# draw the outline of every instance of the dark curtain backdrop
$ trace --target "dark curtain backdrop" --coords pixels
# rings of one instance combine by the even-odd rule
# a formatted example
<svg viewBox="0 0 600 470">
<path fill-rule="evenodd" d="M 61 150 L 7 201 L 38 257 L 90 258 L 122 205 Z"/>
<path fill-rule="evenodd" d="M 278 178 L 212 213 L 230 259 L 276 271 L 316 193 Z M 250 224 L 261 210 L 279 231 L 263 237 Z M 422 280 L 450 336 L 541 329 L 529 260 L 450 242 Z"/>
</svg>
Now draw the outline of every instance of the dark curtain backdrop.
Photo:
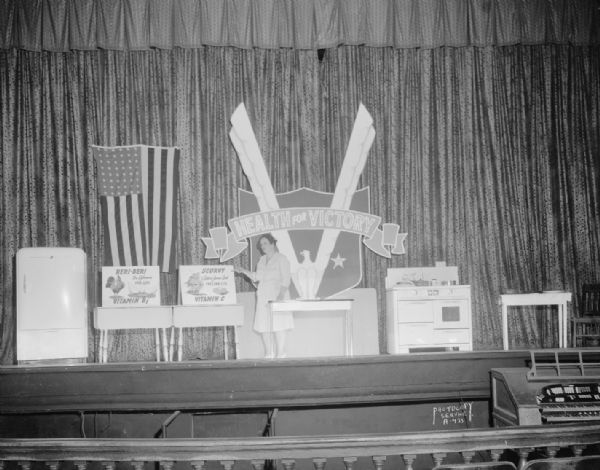
<svg viewBox="0 0 600 470">
<path fill-rule="evenodd" d="M 277 193 L 305 186 L 322 191 L 333 191 L 359 102 L 363 102 L 372 115 L 377 133 L 360 183 L 371 188 L 371 211 L 408 232 L 407 254 L 387 260 L 365 250 L 362 287 L 376 287 L 378 294 L 380 346 L 384 350 L 385 327 L 384 278 L 388 267 L 431 265 L 438 259 L 459 267 L 461 281 L 472 285 L 474 349 L 500 349 L 502 336 L 498 296 L 508 288 L 529 291 L 565 288 L 577 293 L 582 283 L 600 279 L 600 46 L 546 45 L 444 48 L 404 49 L 345 46 L 327 50 L 321 62 L 316 51 L 284 49 L 271 50 L 205 46 L 195 49 L 111 51 L 30 52 L 12 49 L 0 50 L 1 260 L 0 363 L 9 364 L 15 361 L 15 252 L 26 246 L 76 246 L 88 254 L 90 311 L 95 303 L 103 241 L 98 209 L 96 171 L 89 145 L 176 145 L 182 147 L 178 264 L 204 264 L 202 236 L 237 214 L 237 187 L 250 189 L 228 137 L 230 115 L 242 100 L 246 106 Z M 554 326 L 541 310 L 535 315 L 510 315 L 509 327 L 515 346 L 556 346 Z M 152 360 L 152 332 L 143 330 L 115 336 L 110 346 L 111 360 Z M 188 332 L 186 357 L 223 357 L 220 329 Z M 163 304 L 175 302 L 175 275 L 163 276 Z M 90 326 L 90 360 L 95 355 L 94 332 Z M 234 261 L 248 267 L 246 254 Z M 239 290 L 250 290 L 249 284 L 238 284 Z"/>
<path fill-rule="evenodd" d="M 71 50 L 143 50 L 151 48 L 196 48 L 207 45 L 233 46 L 243 48 L 289 48 L 311 50 L 347 45 L 390 46 L 396 48 L 434 48 L 444 46 L 501 46 L 519 44 L 567 43 L 581 45 L 600 43 L 600 0 L 296 0 L 0 0 L 0 49 L 14 48 L 35 51 L 65 52 Z"/>
</svg>

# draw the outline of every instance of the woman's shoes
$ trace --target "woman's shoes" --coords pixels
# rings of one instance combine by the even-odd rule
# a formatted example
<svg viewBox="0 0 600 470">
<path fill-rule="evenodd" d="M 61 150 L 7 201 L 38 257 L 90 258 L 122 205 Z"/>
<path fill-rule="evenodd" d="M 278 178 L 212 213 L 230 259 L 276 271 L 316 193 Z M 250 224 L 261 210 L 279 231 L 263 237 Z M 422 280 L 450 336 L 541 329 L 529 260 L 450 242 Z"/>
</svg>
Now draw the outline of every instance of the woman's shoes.
<svg viewBox="0 0 600 470">
<path fill-rule="evenodd" d="M 273 359 L 277 358 L 278 359 L 287 358 L 287 353 L 283 353 L 275 355 L 275 353 L 269 353 L 265 354 L 265 359 Z"/>
<path fill-rule="evenodd" d="M 275 356 L 274 354 L 268 353 L 270 354 L 266 354 L 264 358 L 267 359 L 276 359 L 274 358 L 280 359 L 287 358 L 287 354 L 285 353 Z"/>
</svg>

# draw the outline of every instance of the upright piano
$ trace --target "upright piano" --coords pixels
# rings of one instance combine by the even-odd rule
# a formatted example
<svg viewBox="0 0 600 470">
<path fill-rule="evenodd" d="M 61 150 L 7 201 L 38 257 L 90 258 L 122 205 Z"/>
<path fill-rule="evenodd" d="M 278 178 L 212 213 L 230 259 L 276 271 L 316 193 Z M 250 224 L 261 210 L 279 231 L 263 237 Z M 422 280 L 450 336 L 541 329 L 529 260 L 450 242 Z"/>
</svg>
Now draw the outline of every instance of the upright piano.
<svg viewBox="0 0 600 470">
<path fill-rule="evenodd" d="M 567 422 L 600 421 L 600 350 L 579 349 L 567 350 L 553 350 L 531 351 L 529 367 L 515 368 L 500 368 L 491 370 L 492 399 L 493 403 L 492 415 L 495 426 L 537 425 Z"/>
</svg>

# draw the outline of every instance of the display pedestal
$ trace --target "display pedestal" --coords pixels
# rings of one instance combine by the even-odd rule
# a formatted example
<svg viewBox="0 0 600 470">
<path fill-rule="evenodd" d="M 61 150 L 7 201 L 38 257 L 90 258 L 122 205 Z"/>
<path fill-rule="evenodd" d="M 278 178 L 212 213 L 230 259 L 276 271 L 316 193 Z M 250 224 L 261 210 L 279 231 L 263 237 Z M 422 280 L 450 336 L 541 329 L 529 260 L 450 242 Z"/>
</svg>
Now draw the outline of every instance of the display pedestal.
<svg viewBox="0 0 600 470">
<path fill-rule="evenodd" d="M 242 305 L 238 304 L 231 305 L 205 305 L 183 306 L 173 306 L 173 323 L 174 331 L 171 337 L 170 358 L 173 359 L 173 343 L 176 342 L 177 360 L 182 361 L 183 341 L 182 329 L 187 328 L 210 327 L 223 327 L 224 349 L 225 359 L 228 359 L 229 342 L 226 330 L 227 326 L 233 326 L 234 332 L 235 356 L 238 357 L 238 327 L 244 324 L 244 310 Z"/>
<path fill-rule="evenodd" d="M 156 360 L 157 362 L 161 360 L 160 350 L 161 342 L 159 335 L 159 329 L 162 337 L 162 348 L 163 358 L 165 361 L 169 360 L 168 345 L 166 330 L 172 326 L 172 306 L 150 306 L 146 307 L 97 307 L 94 312 L 94 327 L 100 331 L 100 341 L 99 362 L 103 363 L 107 362 L 108 354 L 108 330 L 131 329 L 147 329 L 151 328 L 155 329 L 155 338 Z"/>
<path fill-rule="evenodd" d="M 100 347 L 99 362 L 107 362 L 108 350 L 108 331 L 122 329 L 144 329 L 155 328 L 156 356 L 157 361 L 161 361 L 159 330 L 161 330 L 163 360 L 172 361 L 176 349 L 177 353 L 177 360 L 182 361 L 183 341 L 182 328 L 224 327 L 224 345 L 225 359 L 228 359 L 229 342 L 226 327 L 233 326 L 235 330 L 234 335 L 236 358 L 238 354 L 238 339 L 237 328 L 244 323 L 244 309 L 242 305 L 234 304 L 232 305 L 160 306 L 136 307 L 132 308 L 124 307 L 98 307 L 94 313 L 94 325 L 100 332 Z M 174 328 L 168 340 L 166 329 Z"/>
<path fill-rule="evenodd" d="M 571 302 L 572 294 L 569 292 L 554 291 L 553 292 L 515 294 L 509 294 L 501 295 L 500 299 L 502 311 L 503 343 L 503 350 L 509 350 L 508 335 L 508 306 L 522 306 L 555 305 L 557 306 L 559 338 L 559 348 L 566 348 L 568 342 L 567 337 L 567 302 Z"/>
<path fill-rule="evenodd" d="M 317 358 L 346 356 L 347 342 L 352 335 L 352 352 L 354 357 L 380 355 L 378 323 L 377 294 L 375 288 L 355 288 L 344 292 L 337 297 L 333 297 L 328 300 L 352 299 L 351 308 L 351 325 L 348 330 L 346 312 L 342 310 L 326 310 L 304 311 L 294 316 L 294 328 L 287 331 L 285 343 L 287 358 Z M 243 304 L 245 316 L 244 325 L 238 329 L 240 341 L 239 359 L 264 359 L 265 353 L 261 335 L 253 329 L 255 312 L 256 292 L 239 292 L 237 296 L 238 303 Z"/>
<path fill-rule="evenodd" d="M 271 326 L 273 323 L 273 316 L 280 312 L 293 312 L 297 313 L 321 311 L 343 311 L 345 314 L 345 326 L 344 330 L 345 346 L 345 356 L 353 356 L 352 314 L 351 310 L 353 299 L 325 299 L 323 300 L 297 300 L 275 301 L 270 302 L 271 322 Z"/>
</svg>

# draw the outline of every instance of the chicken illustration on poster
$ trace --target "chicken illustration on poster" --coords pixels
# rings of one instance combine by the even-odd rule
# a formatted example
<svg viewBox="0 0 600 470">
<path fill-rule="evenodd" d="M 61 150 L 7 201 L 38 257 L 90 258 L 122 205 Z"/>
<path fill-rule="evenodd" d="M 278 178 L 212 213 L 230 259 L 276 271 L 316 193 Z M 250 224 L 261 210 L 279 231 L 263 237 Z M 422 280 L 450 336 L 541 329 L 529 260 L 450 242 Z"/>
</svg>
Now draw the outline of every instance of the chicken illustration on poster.
<svg viewBox="0 0 600 470">
<path fill-rule="evenodd" d="M 133 307 L 138 306 L 153 306 L 160 305 L 160 289 L 159 266 L 134 266 L 122 267 L 104 266 L 102 269 L 102 306 L 106 307 L 113 306 Z"/>
</svg>

